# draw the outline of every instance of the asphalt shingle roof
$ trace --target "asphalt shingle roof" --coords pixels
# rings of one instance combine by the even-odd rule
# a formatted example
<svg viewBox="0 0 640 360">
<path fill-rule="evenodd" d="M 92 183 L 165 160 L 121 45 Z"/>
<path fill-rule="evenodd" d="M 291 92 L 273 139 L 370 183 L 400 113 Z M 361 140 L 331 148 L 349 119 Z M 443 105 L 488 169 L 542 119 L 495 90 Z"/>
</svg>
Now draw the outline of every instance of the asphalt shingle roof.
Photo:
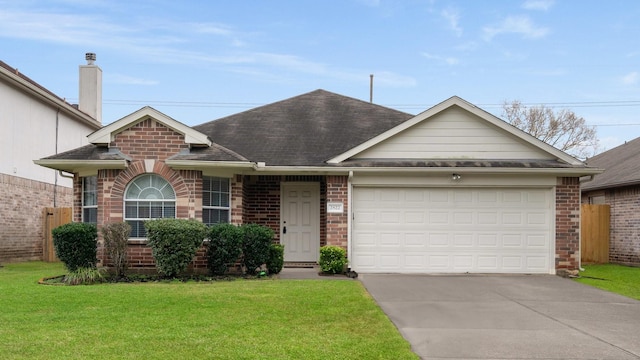
<svg viewBox="0 0 640 360">
<path fill-rule="evenodd" d="M 587 165 L 605 169 L 603 173 L 595 176 L 593 180 L 583 184 L 582 190 L 592 190 L 622 186 L 640 184 L 640 138 L 635 139 L 617 147 L 604 152 L 591 158 L 586 161 Z"/>
<path fill-rule="evenodd" d="M 192 128 L 207 135 L 213 142 L 225 147 L 254 162 L 264 162 L 268 165 L 305 166 L 314 166 L 325 165 L 326 161 L 410 119 L 413 115 L 352 98 L 321 90 L 317 90 L 312 92 L 209 122 Z"/>
<path fill-rule="evenodd" d="M 90 144 L 64 152 L 44 158 L 48 160 L 54 160 L 58 159 L 65 160 L 129 160 L 120 152 L 111 150 L 106 147 L 102 147 Z"/>
</svg>

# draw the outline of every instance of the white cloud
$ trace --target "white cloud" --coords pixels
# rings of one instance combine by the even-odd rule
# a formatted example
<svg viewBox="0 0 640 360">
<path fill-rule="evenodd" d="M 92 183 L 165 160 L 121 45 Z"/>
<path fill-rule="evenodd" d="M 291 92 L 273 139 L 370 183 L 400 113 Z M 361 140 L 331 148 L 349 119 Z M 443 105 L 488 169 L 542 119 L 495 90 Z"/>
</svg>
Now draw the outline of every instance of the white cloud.
<svg viewBox="0 0 640 360">
<path fill-rule="evenodd" d="M 540 38 L 546 36 L 549 32 L 548 28 L 538 26 L 533 23 L 530 18 L 523 16 L 509 16 L 498 24 L 484 27 L 483 29 L 484 39 L 488 41 L 492 40 L 495 36 L 503 34 L 519 34 L 526 38 Z"/>
<path fill-rule="evenodd" d="M 431 54 L 426 52 L 422 52 L 421 55 L 430 60 L 432 60 L 449 65 L 455 65 L 460 63 L 459 59 L 452 57 L 448 57 Z"/>
<path fill-rule="evenodd" d="M 623 84 L 628 85 L 634 85 L 638 83 L 640 79 L 640 75 L 638 72 L 634 71 L 625 75 L 621 78 Z"/>
<path fill-rule="evenodd" d="M 523 3 L 522 7 L 525 9 L 530 10 L 539 10 L 546 11 L 550 9 L 554 4 L 554 0 L 528 0 Z"/>
<path fill-rule="evenodd" d="M 447 20 L 449 27 L 453 30 L 457 37 L 463 36 L 463 30 L 459 23 L 460 18 L 459 11 L 451 8 L 448 8 L 441 11 L 441 16 Z"/>
</svg>

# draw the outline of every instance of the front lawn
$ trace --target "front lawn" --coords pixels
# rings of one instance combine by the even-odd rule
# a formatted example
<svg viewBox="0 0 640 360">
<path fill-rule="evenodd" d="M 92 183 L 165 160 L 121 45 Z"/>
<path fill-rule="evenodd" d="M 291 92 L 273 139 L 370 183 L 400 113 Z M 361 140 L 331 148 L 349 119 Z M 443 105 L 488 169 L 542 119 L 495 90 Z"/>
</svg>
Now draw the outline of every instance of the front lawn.
<svg viewBox="0 0 640 360">
<path fill-rule="evenodd" d="M 83 286 L 53 286 L 36 284 L 39 278 L 66 273 L 61 264 L 31 263 L 6 264 L 0 271 L 0 359 L 417 359 L 406 342 L 358 281 L 306 280 L 245 280 L 210 282 L 168 282 L 128 284 L 124 283 Z"/>
<path fill-rule="evenodd" d="M 640 300 L 640 268 L 636 267 L 630 267 L 612 264 L 605 264 L 603 265 L 584 265 L 585 271 L 580 272 L 580 277 L 575 280 L 579 282 L 635 299 Z"/>
</svg>

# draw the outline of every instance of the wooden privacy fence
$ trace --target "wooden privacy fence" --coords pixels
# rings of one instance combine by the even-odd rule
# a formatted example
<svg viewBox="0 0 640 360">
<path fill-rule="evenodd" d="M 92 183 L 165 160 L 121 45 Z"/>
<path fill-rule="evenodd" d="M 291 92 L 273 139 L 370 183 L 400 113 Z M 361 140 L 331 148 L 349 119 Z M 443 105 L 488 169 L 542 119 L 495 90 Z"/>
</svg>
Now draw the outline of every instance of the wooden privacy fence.
<svg viewBox="0 0 640 360">
<path fill-rule="evenodd" d="M 48 207 L 43 209 L 43 230 L 44 232 L 43 237 L 44 241 L 43 246 L 43 260 L 49 262 L 59 261 L 56 256 L 53 241 L 52 230 L 57 227 L 64 224 L 72 222 L 72 208 L 52 208 Z"/>
<path fill-rule="evenodd" d="M 610 218 L 610 205 L 605 205 L 583 204 L 581 207 L 581 259 L 582 263 L 593 263 L 602 264 L 609 263 Z"/>
</svg>

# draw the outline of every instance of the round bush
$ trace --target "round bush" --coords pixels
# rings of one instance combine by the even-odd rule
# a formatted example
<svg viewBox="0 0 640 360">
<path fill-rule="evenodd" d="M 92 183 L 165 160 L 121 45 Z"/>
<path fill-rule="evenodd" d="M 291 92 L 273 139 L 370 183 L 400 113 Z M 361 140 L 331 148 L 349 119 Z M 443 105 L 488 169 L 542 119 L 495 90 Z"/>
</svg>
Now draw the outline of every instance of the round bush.
<svg viewBox="0 0 640 360">
<path fill-rule="evenodd" d="M 229 265 L 237 261 L 242 251 L 242 247 L 243 233 L 242 229 L 237 226 L 230 224 L 219 224 L 212 226 L 209 230 L 209 242 L 207 246 L 207 259 L 209 271 L 213 275 L 222 275 L 226 273 Z"/>
<path fill-rule="evenodd" d="M 320 257 L 319 262 L 322 272 L 326 273 L 337 274 L 343 273 L 345 267 L 348 262 L 346 256 L 346 250 L 342 247 L 331 245 L 327 245 L 320 248 Z"/>
<path fill-rule="evenodd" d="M 284 245 L 278 244 L 271 244 L 269 250 L 269 256 L 266 263 L 268 274 L 276 274 L 280 273 L 283 267 L 284 261 Z"/>
<path fill-rule="evenodd" d="M 66 268 L 71 272 L 75 271 L 79 268 L 95 268 L 97 261 L 97 229 L 95 225 L 86 223 L 68 223 L 55 228 L 52 231 L 54 247 L 58 258 L 64 263 Z"/>
<path fill-rule="evenodd" d="M 186 269 L 187 265 L 192 261 L 203 242 L 207 234 L 207 227 L 201 222 L 192 219 L 188 220 L 184 219 L 159 219 L 145 222 L 145 227 L 147 231 L 148 240 L 147 245 L 152 248 L 152 254 L 155 260 L 157 269 L 159 274 L 166 277 L 174 277 Z"/>
<path fill-rule="evenodd" d="M 268 227 L 255 224 L 247 224 L 241 226 L 244 235 L 242 245 L 243 259 L 245 267 L 248 273 L 253 275 L 257 273 L 257 269 L 267 262 L 269 255 L 269 249 L 274 237 L 274 233 L 272 229 Z"/>
</svg>

